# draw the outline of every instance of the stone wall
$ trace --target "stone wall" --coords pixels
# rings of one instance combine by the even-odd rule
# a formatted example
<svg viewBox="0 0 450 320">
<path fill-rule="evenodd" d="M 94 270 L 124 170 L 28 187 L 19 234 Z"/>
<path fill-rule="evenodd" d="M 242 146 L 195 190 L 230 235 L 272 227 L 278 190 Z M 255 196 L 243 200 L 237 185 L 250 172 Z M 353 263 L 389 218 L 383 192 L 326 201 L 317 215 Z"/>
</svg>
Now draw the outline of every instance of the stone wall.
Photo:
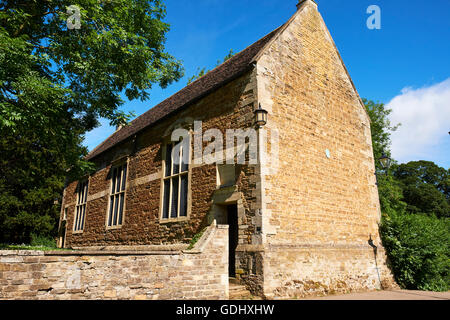
<svg viewBox="0 0 450 320">
<path fill-rule="evenodd" d="M 51 252 L 29 251 L 0 251 L 0 299 L 87 299 L 91 300 L 108 299 L 170 300 L 175 299 L 228 299 L 228 226 L 212 225 L 192 250 L 188 251 L 157 251 L 140 251 L 139 247 L 134 247 L 132 251 L 65 251 Z"/>
<path fill-rule="evenodd" d="M 265 277 L 265 297 L 270 298 L 301 298 L 311 296 L 321 296 L 333 294 L 342 294 L 361 291 L 369 291 L 393 288 L 392 276 L 386 262 L 385 250 L 378 250 L 376 256 L 373 249 L 362 246 L 319 246 L 300 247 L 293 246 L 270 246 L 264 255 L 266 271 L 271 274 Z"/>
<path fill-rule="evenodd" d="M 306 288 L 286 285 L 293 281 L 310 281 L 319 282 L 327 287 L 328 292 L 338 291 L 340 282 L 348 282 L 346 289 L 378 288 L 372 253 L 368 242 L 371 238 L 378 247 L 382 248 L 378 230 L 380 211 L 371 138 L 370 119 L 338 52 L 331 36 L 314 2 L 306 0 L 273 42 L 268 45 L 257 61 L 258 99 L 262 106 L 269 111 L 269 121 L 264 129 L 269 136 L 278 129 L 279 135 L 279 158 L 278 167 L 269 164 L 262 174 L 261 183 L 263 228 L 265 255 L 263 271 L 265 295 L 302 295 Z M 306 248 L 314 248 L 314 262 L 310 268 L 311 258 Z M 394 282 L 388 272 L 384 272 L 388 281 Z M 289 254 L 279 248 L 290 247 Z M 340 262 L 347 271 L 341 271 Z M 279 286 L 286 286 L 284 292 Z M 272 146 L 269 139 L 269 151 Z M 352 248 L 361 248 L 357 252 Z"/>
</svg>

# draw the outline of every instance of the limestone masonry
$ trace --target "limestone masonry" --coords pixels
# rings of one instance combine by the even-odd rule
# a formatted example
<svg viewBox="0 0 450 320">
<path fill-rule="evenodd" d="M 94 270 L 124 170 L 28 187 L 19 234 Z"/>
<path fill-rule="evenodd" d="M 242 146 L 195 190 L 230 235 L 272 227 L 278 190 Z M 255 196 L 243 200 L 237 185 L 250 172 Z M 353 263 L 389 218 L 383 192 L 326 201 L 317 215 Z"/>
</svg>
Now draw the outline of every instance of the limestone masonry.
<svg viewBox="0 0 450 320">
<path fill-rule="evenodd" d="M 304 0 L 299 3 L 297 11 L 288 22 L 112 135 L 87 157 L 98 166 L 96 172 L 79 181 L 69 182 L 64 192 L 60 226 L 60 247 L 94 252 L 100 248 L 139 248 L 143 246 L 185 246 L 205 228 L 214 224 L 230 226 L 227 234 L 221 229 L 215 229 L 214 238 L 205 252 L 199 254 L 175 253 L 160 255 L 79 256 L 75 255 L 1 256 L 2 293 L 4 297 L 16 296 L 18 290 L 25 297 L 29 285 L 41 297 L 60 295 L 65 298 L 139 298 L 162 299 L 189 298 L 227 298 L 228 277 L 234 278 L 254 294 L 267 298 L 290 298 L 321 294 L 387 288 L 396 284 L 387 265 L 378 230 L 381 215 L 376 182 L 369 117 L 314 1 Z M 198 157 L 193 151 L 197 142 L 206 150 L 212 141 L 207 139 L 196 140 L 195 123 L 202 122 L 202 133 L 215 128 L 223 134 L 229 129 L 253 129 L 257 131 L 258 164 L 208 164 L 196 161 L 177 165 L 174 160 L 178 154 L 188 154 L 191 161 Z M 191 135 L 181 152 L 170 141 L 175 129 L 186 129 Z M 255 127 L 255 110 L 260 107 L 268 111 L 267 124 L 259 128 Z M 80 276 L 81 287 L 71 288 L 72 280 Z M 15 269 L 22 278 L 10 276 Z M 376 251 L 369 244 L 370 238 L 377 247 Z"/>
<path fill-rule="evenodd" d="M 228 226 L 211 226 L 202 241 L 192 250 L 157 251 L 153 250 L 105 251 L 71 252 L 62 252 L 0 251 L 0 299 L 47 299 L 129 300 L 144 300 L 193 299 L 197 300 L 212 299 L 228 299 L 228 271 L 227 264 Z"/>
</svg>

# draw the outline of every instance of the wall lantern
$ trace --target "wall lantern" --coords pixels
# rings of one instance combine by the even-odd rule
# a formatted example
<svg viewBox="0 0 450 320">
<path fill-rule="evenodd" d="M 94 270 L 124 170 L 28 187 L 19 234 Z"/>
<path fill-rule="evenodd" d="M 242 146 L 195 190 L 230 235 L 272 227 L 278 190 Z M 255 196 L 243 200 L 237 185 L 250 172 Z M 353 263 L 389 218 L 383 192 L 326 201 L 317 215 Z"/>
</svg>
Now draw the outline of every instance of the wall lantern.
<svg viewBox="0 0 450 320">
<path fill-rule="evenodd" d="M 390 168 L 391 164 L 391 160 L 387 155 L 383 153 L 382 157 L 379 160 L 383 169 L 387 171 Z M 386 173 L 387 175 L 387 172 Z"/>
<path fill-rule="evenodd" d="M 255 118 L 257 127 L 260 128 L 266 125 L 267 123 L 268 115 L 268 111 L 262 109 L 261 104 L 259 104 L 259 108 L 255 110 Z"/>
</svg>

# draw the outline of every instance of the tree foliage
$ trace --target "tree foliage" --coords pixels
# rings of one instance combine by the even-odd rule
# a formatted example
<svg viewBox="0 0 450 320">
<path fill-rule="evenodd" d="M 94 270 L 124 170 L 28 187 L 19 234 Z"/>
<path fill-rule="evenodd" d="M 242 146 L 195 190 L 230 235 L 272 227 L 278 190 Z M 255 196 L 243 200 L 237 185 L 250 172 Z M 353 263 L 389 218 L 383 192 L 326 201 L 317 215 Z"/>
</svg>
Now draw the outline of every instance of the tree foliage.
<svg viewBox="0 0 450 320">
<path fill-rule="evenodd" d="M 411 162 L 399 165 L 394 161 L 391 170 L 383 170 L 377 160 L 377 176 L 380 204 L 383 215 L 380 231 L 384 246 L 391 262 L 392 270 L 398 284 L 407 289 L 446 291 L 450 289 L 449 271 L 450 267 L 450 229 L 448 193 L 449 189 L 449 171 L 436 165 L 432 162 L 424 161 Z M 372 136 L 375 159 L 379 159 L 383 153 L 390 156 L 390 134 L 399 127 L 391 124 L 388 117 L 391 112 L 384 104 L 364 100 L 372 122 Z"/>
<path fill-rule="evenodd" d="M 450 218 L 450 171 L 440 167 L 432 162 L 426 161 L 415 161 L 400 165 L 394 172 L 395 177 L 402 183 L 404 198 L 408 204 L 407 211 L 415 213 L 424 213 L 428 215 L 435 215 L 438 217 L 445 217 Z"/>
<path fill-rule="evenodd" d="M 400 124 L 392 125 L 389 119 L 389 116 L 392 111 L 383 104 L 381 103 L 376 103 L 370 100 L 363 99 L 371 121 L 371 126 L 372 140 L 375 163 L 380 202 L 382 212 L 397 212 L 401 211 L 406 207 L 406 203 L 402 202 L 403 196 L 400 184 L 390 175 L 385 175 L 385 169 L 381 167 L 381 163 L 377 160 L 384 154 L 392 158 L 390 149 L 391 143 L 390 134 L 399 128 Z"/>
<path fill-rule="evenodd" d="M 380 230 L 383 236 L 383 244 L 390 258 L 393 273 L 395 274 L 397 282 L 405 289 L 414 289 L 434 291 L 446 291 L 450 290 L 450 220 L 427 216 L 407 213 L 395 214 L 384 215 L 383 223 Z"/>
<path fill-rule="evenodd" d="M 401 212 L 405 212 L 407 205 L 403 200 L 403 190 L 400 183 L 391 175 L 379 174 L 377 178 L 380 203 L 381 211 L 384 213 L 393 214 Z"/>
<path fill-rule="evenodd" d="M 80 29 L 68 29 L 67 21 L 72 17 L 66 8 L 74 4 L 73 0 L 8 0 L 2 1 L 0 17 L 0 35 L 2 71 L 1 76 L 1 100 L 3 124 L 13 128 L 18 121 L 29 121 L 46 126 L 52 119 L 50 112 L 69 111 L 84 129 L 92 129 L 96 124 L 95 119 L 99 116 L 110 119 L 114 124 L 123 119 L 123 114 L 117 109 L 123 102 L 120 95 L 123 91 L 128 99 L 146 99 L 153 83 L 157 83 L 163 88 L 182 76 L 181 64 L 164 51 L 165 34 L 169 31 L 169 25 L 161 21 L 165 16 L 165 7 L 160 0 L 116 0 L 112 1 L 78 0 L 76 4 L 80 11 Z M 53 101 L 49 108 L 48 101 Z"/>
<path fill-rule="evenodd" d="M 397 124 L 395 125 L 391 124 L 389 117 L 392 111 L 386 107 L 383 103 L 376 103 L 370 100 L 364 99 L 363 100 L 371 120 L 371 127 L 374 156 L 375 159 L 380 159 L 384 153 L 387 157 L 392 157 L 390 149 L 391 143 L 390 137 L 391 133 L 397 130 L 401 124 Z M 378 160 L 375 164 L 378 172 L 384 171 Z"/>
<path fill-rule="evenodd" d="M 0 2 L 0 227 L 0 241 L 29 241 L 31 232 L 51 234 L 54 229 L 58 209 L 53 204 L 60 198 L 65 178 L 76 178 L 93 167 L 83 159 L 88 151 L 82 145 L 83 135 L 97 126 L 99 117 L 108 118 L 112 125 L 124 124 L 131 116 L 119 110 L 125 96 L 128 100 L 149 98 L 148 90 L 155 84 L 165 87 L 183 76 L 182 64 L 165 51 L 164 44 L 169 25 L 163 22 L 166 13 L 164 3 L 159 0 L 119 0 L 109 1 L 87 0 L 5 0 Z M 68 20 L 73 19 L 73 12 L 66 8 L 75 4 L 80 11 L 79 29 L 71 29 Z"/>
</svg>

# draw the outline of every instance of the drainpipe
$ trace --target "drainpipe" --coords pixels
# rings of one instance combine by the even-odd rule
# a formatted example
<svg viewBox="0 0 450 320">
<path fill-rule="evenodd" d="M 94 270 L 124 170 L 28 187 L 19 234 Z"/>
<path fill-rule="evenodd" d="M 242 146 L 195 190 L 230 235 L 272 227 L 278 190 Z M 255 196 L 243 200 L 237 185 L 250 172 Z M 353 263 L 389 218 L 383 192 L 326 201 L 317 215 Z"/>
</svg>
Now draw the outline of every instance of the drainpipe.
<svg viewBox="0 0 450 320">
<path fill-rule="evenodd" d="M 370 240 L 369 238 L 368 244 L 373 248 L 374 252 L 375 265 L 376 267 L 378 277 L 380 284 L 381 289 L 384 290 L 384 288 L 381 279 L 379 269 L 377 263 L 377 254 L 378 248 L 374 243 L 370 234 Z"/>
</svg>

